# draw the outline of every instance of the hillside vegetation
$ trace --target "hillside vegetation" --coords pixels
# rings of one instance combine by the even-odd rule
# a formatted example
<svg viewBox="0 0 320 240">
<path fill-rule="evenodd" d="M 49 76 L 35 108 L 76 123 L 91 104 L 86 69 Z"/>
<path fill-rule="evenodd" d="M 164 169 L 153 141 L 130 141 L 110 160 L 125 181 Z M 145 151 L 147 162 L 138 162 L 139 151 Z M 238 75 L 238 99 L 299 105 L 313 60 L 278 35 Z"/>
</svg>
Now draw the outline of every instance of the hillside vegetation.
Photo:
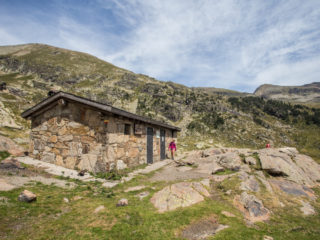
<svg viewBox="0 0 320 240">
<path fill-rule="evenodd" d="M 269 99 L 265 99 L 260 96 L 223 89 L 207 88 L 191 88 L 171 82 L 163 82 L 142 74 L 136 74 L 127 70 L 119 68 L 109 63 L 87 54 L 40 44 L 30 44 L 26 45 L 0 47 L 0 83 L 6 83 L 7 91 L 0 91 L 0 101 L 3 105 L 6 112 L 6 119 L 14 121 L 18 127 L 1 125 L 0 134 L 9 136 L 14 139 L 20 144 L 27 144 L 29 123 L 20 117 L 21 112 L 32 106 L 47 96 L 48 90 L 62 90 L 115 106 L 132 112 L 179 126 L 183 129 L 179 137 L 179 150 L 189 150 L 217 145 L 257 148 L 264 147 L 266 143 L 271 142 L 275 147 L 288 146 L 295 146 L 301 151 L 320 161 L 320 110 L 315 106 L 296 104 Z"/>
</svg>

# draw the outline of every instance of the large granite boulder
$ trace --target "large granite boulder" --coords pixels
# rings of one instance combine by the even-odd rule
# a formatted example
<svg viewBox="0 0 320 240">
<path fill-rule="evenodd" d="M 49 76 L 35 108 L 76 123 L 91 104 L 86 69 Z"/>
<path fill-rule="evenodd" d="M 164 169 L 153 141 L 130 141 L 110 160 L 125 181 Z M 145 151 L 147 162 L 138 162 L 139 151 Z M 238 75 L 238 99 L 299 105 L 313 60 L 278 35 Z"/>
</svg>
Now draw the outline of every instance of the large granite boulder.
<svg viewBox="0 0 320 240">
<path fill-rule="evenodd" d="M 159 192 L 155 193 L 151 199 L 151 203 L 157 208 L 160 213 L 176 209 L 182 207 L 186 207 L 202 201 L 204 200 L 204 196 L 208 197 L 210 195 L 206 188 L 200 183 L 196 182 L 181 182 L 166 187 Z"/>
<path fill-rule="evenodd" d="M 306 164 L 304 167 L 303 159 L 308 159 L 300 156 L 301 155 L 295 156 L 296 152 L 290 148 L 284 148 L 282 149 L 264 149 L 259 151 L 259 156 L 261 164 L 262 169 L 266 171 L 271 175 L 276 176 L 283 176 L 297 183 L 312 186 L 316 184 L 314 180 L 312 180 L 311 176 L 316 180 L 319 174 L 320 174 L 313 170 L 308 170 Z M 317 165 L 315 162 L 308 160 L 308 164 L 311 166 Z M 297 165 L 296 162 L 300 162 Z M 295 161 L 296 158 L 298 161 Z"/>
</svg>

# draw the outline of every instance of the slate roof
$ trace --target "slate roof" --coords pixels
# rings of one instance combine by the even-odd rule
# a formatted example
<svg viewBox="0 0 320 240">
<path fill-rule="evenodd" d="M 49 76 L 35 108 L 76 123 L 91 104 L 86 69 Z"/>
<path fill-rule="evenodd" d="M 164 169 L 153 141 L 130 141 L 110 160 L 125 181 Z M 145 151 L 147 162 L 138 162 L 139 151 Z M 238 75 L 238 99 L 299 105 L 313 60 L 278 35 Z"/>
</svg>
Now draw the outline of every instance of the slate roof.
<svg viewBox="0 0 320 240">
<path fill-rule="evenodd" d="M 31 108 L 23 112 L 21 115 L 23 118 L 27 118 L 31 116 L 41 110 L 58 100 L 63 99 L 67 101 L 79 103 L 84 105 L 89 106 L 97 110 L 97 111 L 106 112 L 112 113 L 119 116 L 123 116 L 127 118 L 140 121 L 146 123 L 178 131 L 181 131 L 181 129 L 163 122 L 158 121 L 125 111 L 118 108 L 113 107 L 113 106 L 101 103 L 69 93 L 64 92 L 60 91 L 45 99 Z"/>
</svg>

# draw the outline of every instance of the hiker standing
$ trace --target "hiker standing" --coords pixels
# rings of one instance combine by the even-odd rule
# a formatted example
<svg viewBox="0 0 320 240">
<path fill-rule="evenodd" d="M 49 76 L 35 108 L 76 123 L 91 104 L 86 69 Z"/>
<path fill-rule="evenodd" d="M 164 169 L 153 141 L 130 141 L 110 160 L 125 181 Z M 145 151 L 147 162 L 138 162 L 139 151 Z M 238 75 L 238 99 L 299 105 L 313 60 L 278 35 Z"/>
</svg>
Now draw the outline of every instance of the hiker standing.
<svg viewBox="0 0 320 240">
<path fill-rule="evenodd" d="M 267 143 L 266 148 L 270 148 L 271 147 L 270 143 Z"/>
<path fill-rule="evenodd" d="M 170 143 L 169 145 L 169 149 L 171 153 L 171 157 L 173 161 L 174 159 L 174 154 L 176 150 L 176 146 L 174 138 Z"/>
</svg>

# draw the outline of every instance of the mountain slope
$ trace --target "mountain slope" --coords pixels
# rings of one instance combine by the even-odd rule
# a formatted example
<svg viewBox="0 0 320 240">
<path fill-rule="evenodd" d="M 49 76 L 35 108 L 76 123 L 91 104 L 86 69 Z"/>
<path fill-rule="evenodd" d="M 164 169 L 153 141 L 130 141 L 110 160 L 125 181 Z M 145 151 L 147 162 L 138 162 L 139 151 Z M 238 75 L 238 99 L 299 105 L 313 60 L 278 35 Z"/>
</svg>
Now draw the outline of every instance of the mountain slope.
<svg viewBox="0 0 320 240">
<path fill-rule="evenodd" d="M 273 99 L 277 100 L 288 101 L 298 103 L 320 103 L 320 82 L 313 82 L 315 83 L 308 84 L 301 86 L 282 86 L 266 84 L 260 86 L 255 90 L 254 95 L 263 97 L 269 99 Z"/>
<path fill-rule="evenodd" d="M 7 113 L 6 118 L 13 120 L 21 129 L 5 126 L 0 127 L 0 134 L 9 136 L 14 139 L 26 139 L 29 128 L 29 123 L 20 117 L 20 113 L 46 97 L 49 90 L 61 90 L 113 105 L 135 113 L 177 125 L 183 129 L 180 138 L 179 149 L 205 148 L 214 144 L 232 146 L 257 148 L 265 146 L 266 142 L 270 142 L 275 146 L 296 146 L 302 151 L 320 159 L 320 149 L 318 145 L 320 133 L 320 112 L 316 109 L 300 105 L 292 105 L 271 100 L 266 100 L 248 94 L 223 89 L 207 88 L 191 88 L 171 82 L 162 82 L 148 76 L 122 69 L 88 54 L 68 50 L 40 44 L 28 44 L 26 45 L 0 47 L 0 83 L 7 83 L 7 90 L 0 92 L 0 99 Z M 27 140 L 23 141 L 27 144 Z"/>
</svg>

